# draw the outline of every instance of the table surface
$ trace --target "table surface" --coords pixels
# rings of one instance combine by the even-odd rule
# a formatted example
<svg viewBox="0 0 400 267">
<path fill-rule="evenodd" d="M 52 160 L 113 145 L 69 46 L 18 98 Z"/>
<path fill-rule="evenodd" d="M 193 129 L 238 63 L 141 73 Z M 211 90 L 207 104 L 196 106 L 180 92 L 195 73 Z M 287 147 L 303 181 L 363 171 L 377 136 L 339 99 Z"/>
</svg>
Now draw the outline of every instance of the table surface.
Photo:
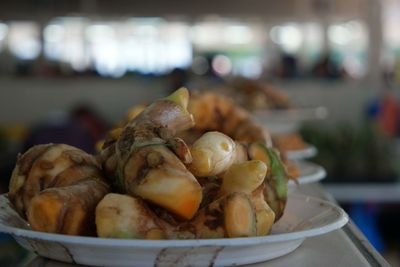
<svg viewBox="0 0 400 267">
<path fill-rule="evenodd" d="M 326 267 L 333 266 L 390 266 L 378 252 L 374 249 L 363 235 L 351 221 L 347 225 L 340 229 L 327 234 L 311 238 L 307 238 L 301 246 L 293 252 L 285 256 L 262 263 L 247 265 L 249 267 L 265 267 L 304 266 L 322 266 Z M 295 189 L 293 193 L 299 193 L 317 197 L 334 202 L 335 201 L 330 194 L 326 192 L 322 185 L 316 183 L 311 184 L 302 185 Z M 25 266 L 27 267 L 59 267 L 80 266 L 77 265 L 62 263 L 39 257 L 38 256 Z"/>
</svg>

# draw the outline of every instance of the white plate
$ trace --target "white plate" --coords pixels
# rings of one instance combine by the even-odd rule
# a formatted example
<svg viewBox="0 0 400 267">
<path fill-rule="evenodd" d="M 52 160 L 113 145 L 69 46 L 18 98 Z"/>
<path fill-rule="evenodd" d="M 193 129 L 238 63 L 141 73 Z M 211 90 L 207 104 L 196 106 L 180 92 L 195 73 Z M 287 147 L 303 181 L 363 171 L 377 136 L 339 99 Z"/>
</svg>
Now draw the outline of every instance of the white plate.
<svg viewBox="0 0 400 267">
<path fill-rule="evenodd" d="M 303 159 L 308 158 L 314 157 L 317 153 L 317 149 L 315 146 L 308 144 L 305 145 L 307 146 L 303 149 L 299 150 L 290 150 L 286 151 L 286 155 L 288 159 L 293 160 Z"/>
<path fill-rule="evenodd" d="M 297 179 L 297 184 L 292 180 L 289 180 L 289 187 L 292 186 L 296 186 L 298 184 L 306 184 L 320 181 L 326 177 L 326 171 L 323 167 L 311 162 L 305 161 L 297 161 L 296 163 L 298 166 L 300 170 L 300 175 Z"/>
<path fill-rule="evenodd" d="M 328 116 L 328 112 L 327 108 L 322 106 L 316 107 L 309 107 L 295 108 L 284 110 L 257 110 L 253 112 L 256 118 L 261 122 L 268 124 L 268 122 L 300 122 L 308 120 L 319 120 L 324 119 Z"/>
<path fill-rule="evenodd" d="M 267 129 L 268 132 L 273 135 L 280 134 L 295 133 L 299 132 L 300 128 L 301 128 L 302 122 L 296 121 L 277 121 L 271 120 L 267 117 L 265 118 L 258 116 L 256 116 L 256 120 Z"/>
<path fill-rule="evenodd" d="M 43 233 L 29 230 L 26 224 L 10 207 L 7 197 L 3 194 L 0 198 L 0 232 L 11 233 L 19 244 L 25 248 L 36 253 L 41 256 L 61 261 L 96 266 L 138 266 L 142 267 L 151 266 L 230 266 L 260 262 L 279 257 L 297 249 L 305 238 L 320 235 L 340 228 L 348 222 L 348 216 L 342 209 L 329 202 L 310 197 L 299 195 L 290 195 L 284 215 L 274 226 L 270 235 L 262 237 L 221 239 L 187 240 L 127 240 L 72 236 Z"/>
</svg>

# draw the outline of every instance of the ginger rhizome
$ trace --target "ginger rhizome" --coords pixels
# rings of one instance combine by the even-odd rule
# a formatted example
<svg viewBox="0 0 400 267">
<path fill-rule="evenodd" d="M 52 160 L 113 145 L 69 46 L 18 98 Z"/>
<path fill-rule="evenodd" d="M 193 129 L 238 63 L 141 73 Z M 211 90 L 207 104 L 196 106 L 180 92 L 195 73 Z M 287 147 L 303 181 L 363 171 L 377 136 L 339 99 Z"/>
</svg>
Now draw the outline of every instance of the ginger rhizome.
<svg viewBox="0 0 400 267">
<path fill-rule="evenodd" d="M 271 146 L 269 134 L 251 119 L 247 113 L 219 96 L 207 94 L 189 101 L 189 92 L 183 87 L 170 96 L 133 110 L 125 120 L 110 131 L 96 158 L 68 145 L 41 145 L 34 147 L 19 158 L 11 180 L 9 197 L 19 214 L 28 220 L 34 230 L 75 235 L 92 235 L 96 233 L 99 237 L 112 238 L 157 239 L 218 238 L 263 236 L 269 233 L 274 222 L 282 216 L 287 196 L 287 174 L 279 155 Z M 193 129 L 197 132 L 190 141 L 186 138 Z"/>
<path fill-rule="evenodd" d="M 92 235 L 96 234 L 94 220 L 96 204 L 109 192 L 109 187 L 104 178 L 99 165 L 94 157 L 77 148 L 62 144 L 47 144 L 34 146 L 18 158 L 16 166 L 11 177 L 8 196 L 18 213 L 29 222 L 33 230 L 54 233 L 77 235 Z"/>
</svg>

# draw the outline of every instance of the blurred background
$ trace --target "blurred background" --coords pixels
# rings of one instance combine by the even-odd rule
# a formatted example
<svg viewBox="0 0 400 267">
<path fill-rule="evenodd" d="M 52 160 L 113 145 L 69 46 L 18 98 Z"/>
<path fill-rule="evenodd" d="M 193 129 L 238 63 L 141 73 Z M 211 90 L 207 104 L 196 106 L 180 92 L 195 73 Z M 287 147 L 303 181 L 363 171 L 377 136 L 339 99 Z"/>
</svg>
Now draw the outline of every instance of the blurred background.
<svg viewBox="0 0 400 267">
<path fill-rule="evenodd" d="M 400 224 L 399 204 L 400 144 L 400 2 L 393 0 L 288 0 L 284 1 L 260 0 L 169 1 L 87 0 L 1 0 L 0 8 L 0 192 L 6 192 L 17 153 L 22 152 L 34 144 L 49 142 L 62 142 L 77 146 L 89 152 L 94 152 L 96 143 L 114 123 L 120 120 L 133 105 L 149 101 L 166 95 L 183 84 L 192 90 L 206 89 L 228 83 L 238 76 L 273 85 L 290 98 L 295 107 L 326 107 L 329 112 L 327 119 L 303 123 L 300 132 L 305 141 L 318 147 L 318 155 L 313 160 L 327 169 L 328 177 L 323 181 L 326 187 L 347 210 L 378 251 L 382 253 L 393 266 L 399 264 L 400 237 L 396 227 Z M 10 242 L 1 242 L 0 263 L 14 262 L 26 253 Z M 2 240 L 10 240 L 6 235 Z"/>
</svg>

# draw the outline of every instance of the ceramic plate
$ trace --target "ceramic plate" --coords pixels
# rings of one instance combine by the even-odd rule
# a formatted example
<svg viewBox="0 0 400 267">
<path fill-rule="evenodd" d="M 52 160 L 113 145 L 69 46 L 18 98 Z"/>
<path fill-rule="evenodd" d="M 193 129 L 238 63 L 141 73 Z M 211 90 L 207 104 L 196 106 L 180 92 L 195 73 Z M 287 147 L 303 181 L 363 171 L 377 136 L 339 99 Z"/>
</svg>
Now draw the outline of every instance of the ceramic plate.
<svg viewBox="0 0 400 267">
<path fill-rule="evenodd" d="M 300 175 L 297 179 L 297 184 L 306 184 L 320 181 L 326 177 L 326 172 L 324 168 L 323 167 L 311 162 L 305 161 L 297 161 L 296 163 L 298 166 L 300 170 Z M 289 186 L 296 186 L 296 184 L 294 181 L 290 180 L 289 182 Z"/>
<path fill-rule="evenodd" d="M 279 257 L 288 253 L 298 248 L 305 238 L 320 235 L 338 229 L 347 223 L 348 217 L 342 209 L 329 202 L 310 197 L 294 194 L 289 197 L 284 216 L 275 224 L 270 235 L 262 237 L 221 239 L 187 240 L 126 240 L 89 237 L 71 236 L 43 233 L 29 230 L 28 226 L 10 207 L 8 200 L 5 195 L 0 196 L 0 231 L 12 234 L 19 244 L 25 248 L 36 253 L 41 256 L 65 262 L 96 266 L 138 266 L 142 267 L 151 266 L 232 266 L 260 262 Z"/>
<path fill-rule="evenodd" d="M 309 144 L 306 144 L 306 146 L 304 149 L 298 150 L 290 150 L 286 152 L 286 154 L 287 158 L 291 160 L 295 160 L 309 158 L 314 157 L 317 153 L 317 149 L 316 147 Z"/>
<path fill-rule="evenodd" d="M 308 120 L 318 120 L 325 119 L 328 115 L 328 111 L 326 107 L 318 106 L 320 107 L 310 107 L 296 108 L 285 110 L 258 110 L 253 112 L 254 116 L 261 122 L 265 122 L 267 126 L 269 122 L 300 122 Z"/>
</svg>

